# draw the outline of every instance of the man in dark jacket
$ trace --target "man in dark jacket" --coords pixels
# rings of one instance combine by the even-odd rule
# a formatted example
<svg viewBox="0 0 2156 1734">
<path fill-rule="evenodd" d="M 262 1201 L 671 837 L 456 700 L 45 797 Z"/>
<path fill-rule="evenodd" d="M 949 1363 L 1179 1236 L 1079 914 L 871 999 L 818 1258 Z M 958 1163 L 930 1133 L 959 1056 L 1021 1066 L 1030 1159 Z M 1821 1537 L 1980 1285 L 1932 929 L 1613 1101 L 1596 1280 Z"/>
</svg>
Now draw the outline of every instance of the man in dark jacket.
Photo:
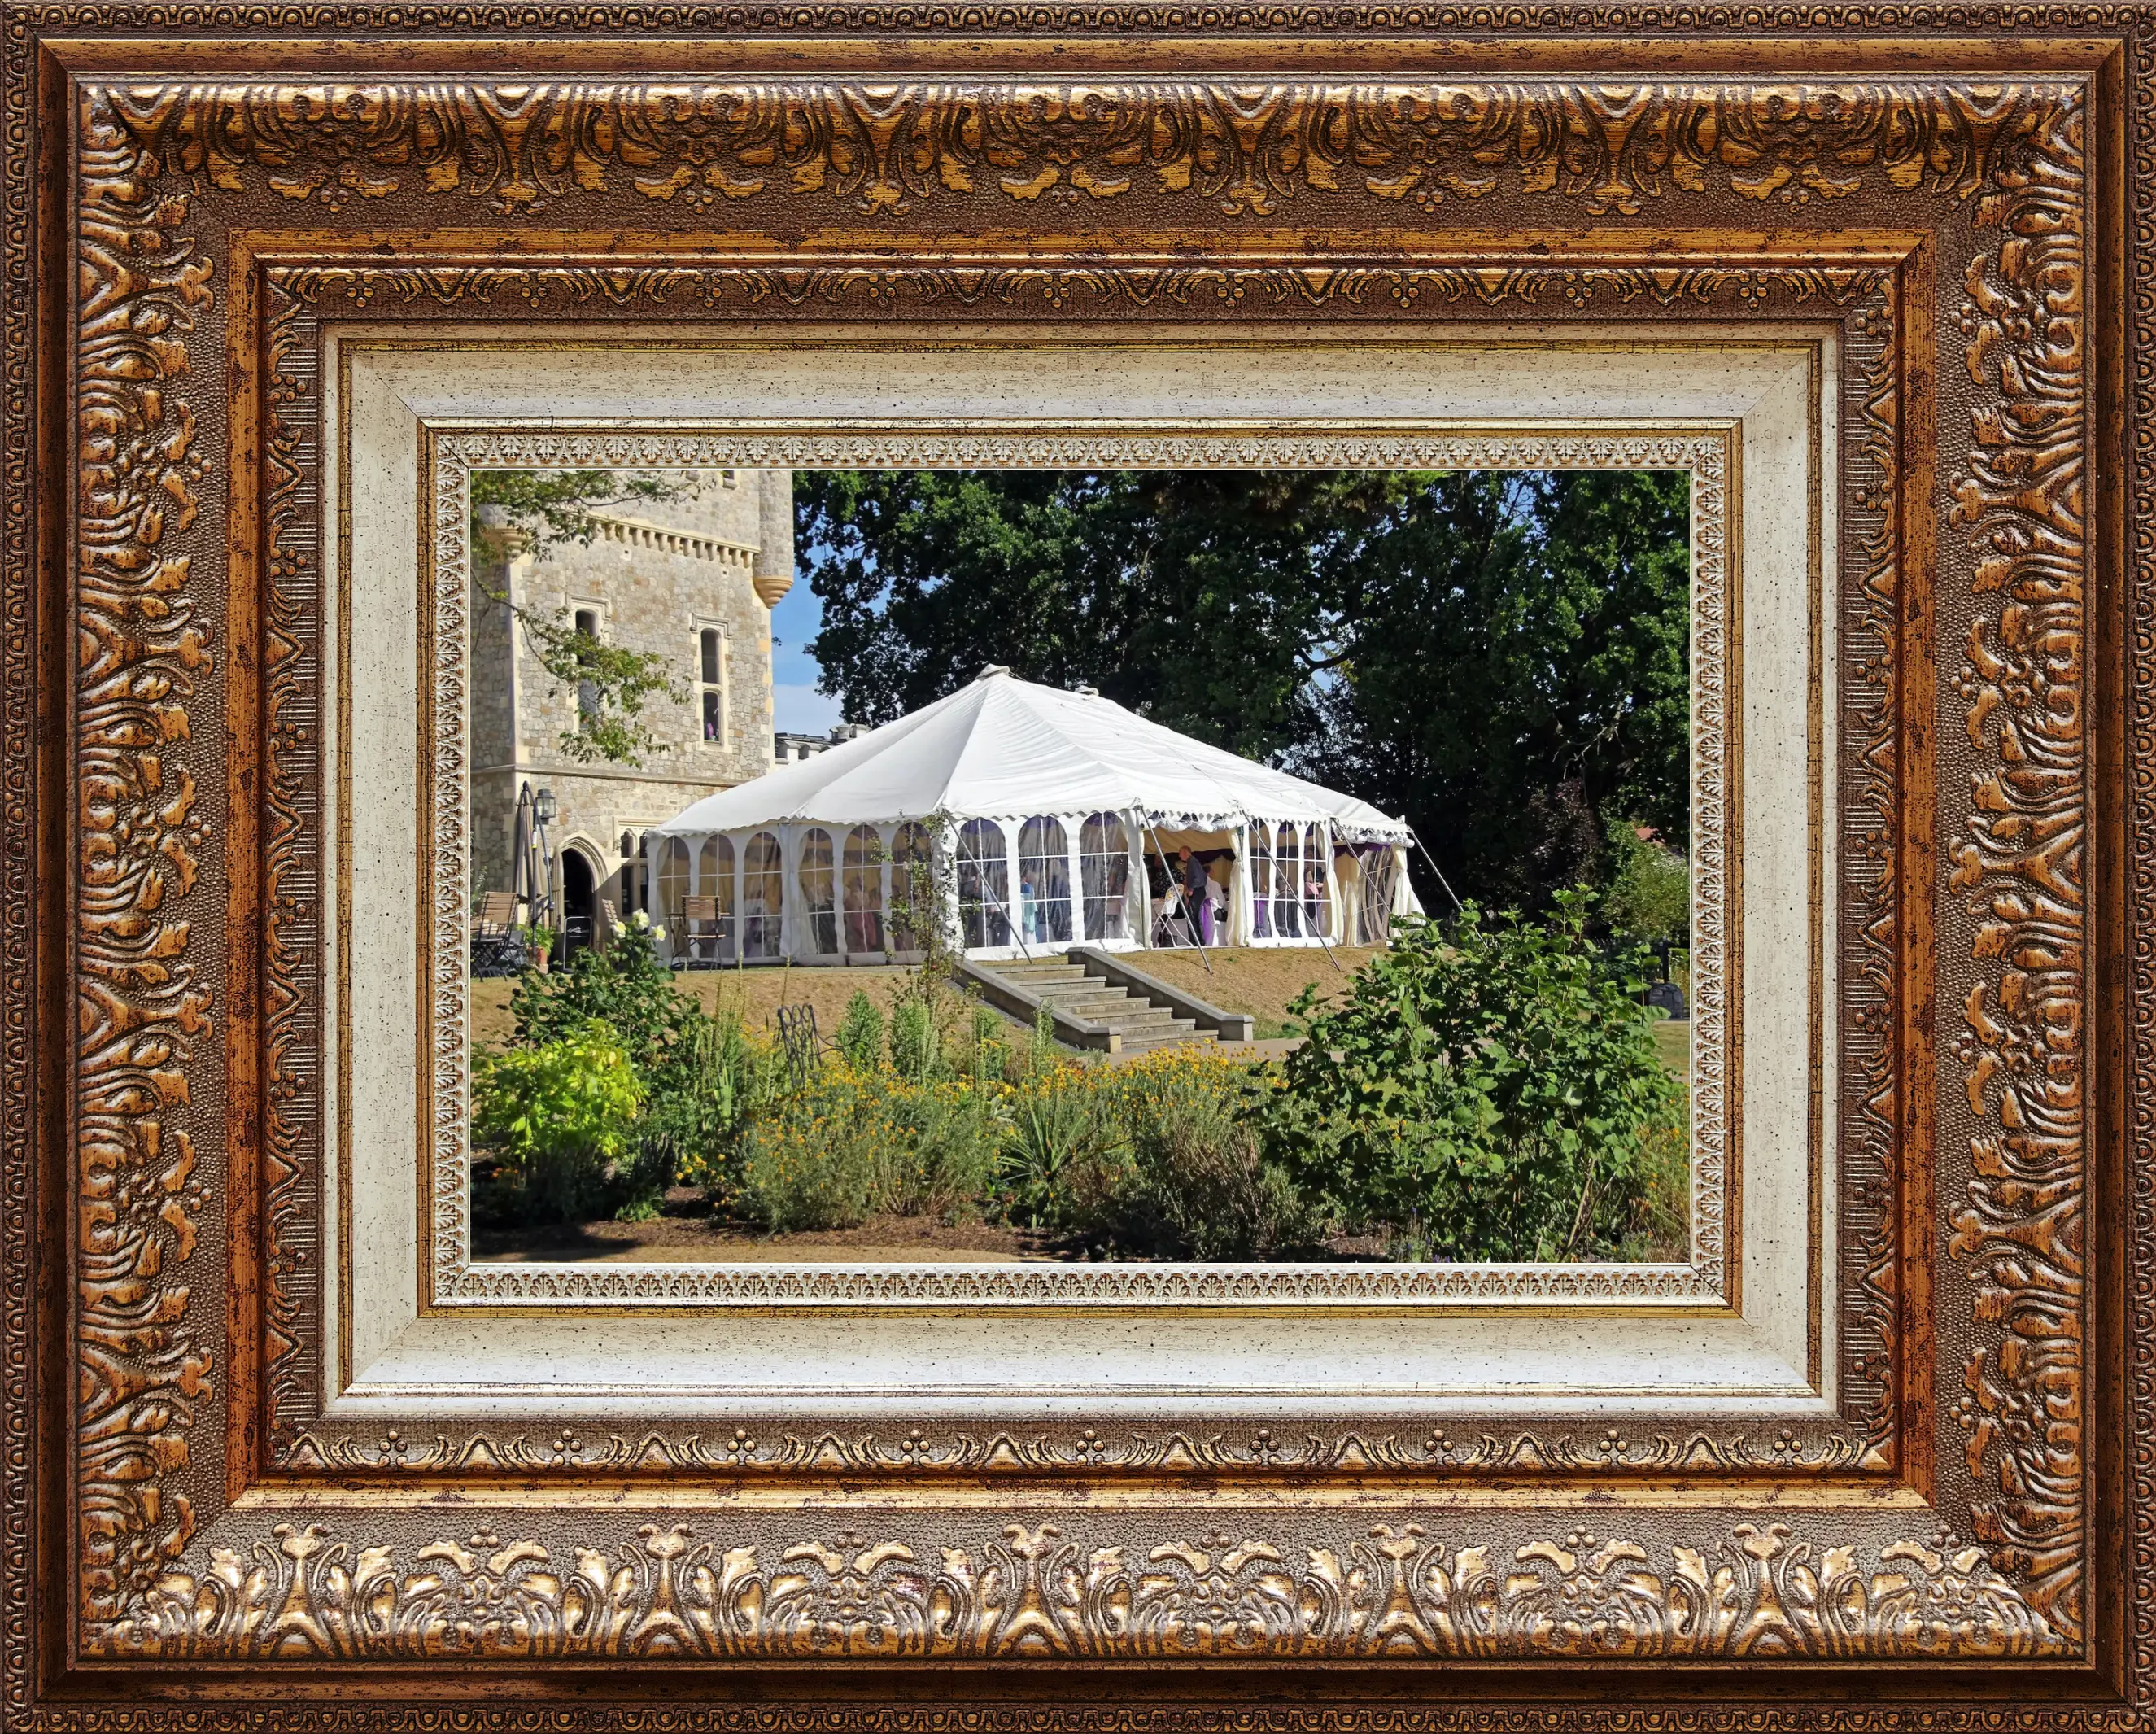
<svg viewBox="0 0 2156 1734">
<path fill-rule="evenodd" d="M 1205 864 L 1185 845 L 1178 850 L 1178 877 L 1183 893 L 1183 908 L 1190 922 L 1193 935 L 1202 945 L 1212 944 L 1209 900 L 1209 875 Z"/>
</svg>

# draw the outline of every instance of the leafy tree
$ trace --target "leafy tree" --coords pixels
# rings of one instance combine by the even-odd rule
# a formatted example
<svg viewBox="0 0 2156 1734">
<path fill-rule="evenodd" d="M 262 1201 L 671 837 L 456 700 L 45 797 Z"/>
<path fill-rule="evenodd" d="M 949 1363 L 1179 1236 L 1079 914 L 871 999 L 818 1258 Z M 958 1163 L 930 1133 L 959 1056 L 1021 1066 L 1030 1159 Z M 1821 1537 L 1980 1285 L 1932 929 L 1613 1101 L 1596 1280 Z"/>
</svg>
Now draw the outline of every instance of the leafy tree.
<svg viewBox="0 0 2156 1734">
<path fill-rule="evenodd" d="M 558 737 L 563 754 L 579 761 L 639 764 L 646 755 L 666 750 L 641 719 L 644 706 L 655 694 L 685 703 L 688 689 L 666 674 L 667 660 L 659 655 L 611 646 L 578 629 L 567 610 L 544 611 L 516 602 L 504 590 L 486 590 L 489 599 L 508 610 L 552 683 L 550 696 L 572 691 L 578 695 L 578 724 Z M 698 486 L 695 477 L 602 471 L 474 471 L 470 486 L 476 533 L 497 557 L 521 547 L 539 552 L 565 543 L 588 544 L 598 528 L 598 510 L 632 502 L 662 502 L 695 493 Z"/>
<path fill-rule="evenodd" d="M 1311 529 L 1342 514 L 1335 499 L 1368 489 L 1370 479 L 1313 472 L 796 472 L 797 538 L 824 621 L 810 649 L 850 721 L 885 722 L 957 690 L 991 661 L 1053 685 L 1085 682 L 1166 725 L 1246 754 L 1276 753 L 1302 732 L 1301 696 L 1326 633 L 1324 595 L 1314 580 Z"/>
<path fill-rule="evenodd" d="M 1539 907 L 1558 887 L 1605 878 L 1607 821 L 1619 816 L 1645 822 L 1681 848 L 1689 829 L 1689 500 L 1684 476 L 1583 471 L 1521 475 L 1452 474 L 1404 486 L 1342 560 L 1340 677 L 1317 694 L 1318 727 L 1292 756 L 1296 769 L 1405 816 L 1454 885 L 1487 903 Z"/>
<path fill-rule="evenodd" d="M 1688 493 L 1681 474 L 1255 471 L 1194 472 L 806 472 L 796 474 L 797 537 L 824 623 L 811 649 L 850 720 L 885 722 L 957 689 L 991 661 L 1049 684 L 1086 684 L 1178 731 L 1315 776 L 1408 817 L 1452 883 L 1488 899 L 1538 907 L 1556 888 L 1606 874 L 1605 822 L 1617 814 L 1645 821 L 1681 846 L 1688 819 Z M 1425 905 L 1440 895 L 1418 858 Z"/>
<path fill-rule="evenodd" d="M 1608 930 L 1639 941 L 1684 940 L 1687 934 L 1690 913 L 1690 873 L 1686 859 L 1650 836 L 1641 836 L 1642 827 L 1614 819 L 1609 825 L 1609 854 L 1613 865 L 1599 913 Z"/>
<path fill-rule="evenodd" d="M 1431 922 L 1401 923 L 1391 948 L 1363 965 L 1342 1000 L 1317 1011 L 1313 988 L 1295 1005 L 1308 1038 L 1284 1061 L 1277 1085 L 1258 1113 L 1266 1155 L 1339 1222 L 1408 1229 L 1406 1253 L 1501 1262 L 1565 1259 L 1613 1249 L 1634 1217 L 1652 1131 L 1676 1117 L 1681 1093 L 1657 1055 L 1645 1010 L 1636 954 L 1604 960 L 1585 937 L 1590 898 L 1576 889 L 1558 893 L 1546 918 L 1486 917 L 1468 903 L 1449 937 Z"/>
</svg>

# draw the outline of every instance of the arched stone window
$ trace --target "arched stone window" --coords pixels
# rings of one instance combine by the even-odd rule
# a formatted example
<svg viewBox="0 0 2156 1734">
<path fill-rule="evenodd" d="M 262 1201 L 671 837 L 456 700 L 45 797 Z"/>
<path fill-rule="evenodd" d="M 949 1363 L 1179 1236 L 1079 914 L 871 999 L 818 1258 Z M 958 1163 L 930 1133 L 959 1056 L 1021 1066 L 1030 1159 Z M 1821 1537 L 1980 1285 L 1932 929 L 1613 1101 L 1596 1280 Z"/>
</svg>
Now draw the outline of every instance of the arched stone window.
<svg viewBox="0 0 2156 1734">
<path fill-rule="evenodd" d="M 1247 877 L 1251 903 L 1252 936 L 1258 939 L 1274 936 L 1271 918 L 1272 879 L 1270 827 L 1266 821 L 1253 820 L 1249 828 L 1250 854 Z"/>
<path fill-rule="evenodd" d="M 1292 938 L 1300 935 L 1299 904 L 1300 892 L 1299 854 L 1299 827 L 1284 821 L 1277 829 L 1273 869 L 1273 923 L 1275 937 Z"/>
<path fill-rule="evenodd" d="M 1035 816 L 1024 821 L 1019 835 L 1018 905 L 1021 935 L 1030 944 L 1068 944 L 1072 938 L 1067 834 L 1060 822 L 1052 817 Z"/>
<path fill-rule="evenodd" d="M 846 836 L 844 851 L 842 881 L 844 950 L 850 954 L 880 954 L 885 949 L 883 877 L 885 852 L 879 831 L 872 826 L 855 826 Z"/>
<path fill-rule="evenodd" d="M 903 953 L 926 951 L 930 934 L 942 916 L 937 907 L 938 894 L 932 870 L 931 839 L 926 826 L 910 821 L 896 827 L 891 842 L 890 914 L 893 949 Z"/>
<path fill-rule="evenodd" d="M 1081 831 L 1081 869 L 1084 938 L 1089 941 L 1124 939 L 1128 934 L 1129 852 L 1127 834 L 1122 818 L 1115 813 L 1094 813 L 1082 822 Z"/>
<path fill-rule="evenodd" d="M 1004 835 L 993 821 L 977 819 L 967 821 L 959 831 L 957 865 L 957 887 L 963 944 L 968 949 L 1009 945 L 1011 932 L 1008 913 L 1008 860 Z"/>
<path fill-rule="evenodd" d="M 742 924 L 743 954 L 746 959 L 776 959 L 780 954 L 783 895 L 783 860 L 778 838 L 769 831 L 759 831 L 749 837 L 743 849 L 742 904 Z"/>
<path fill-rule="evenodd" d="M 818 955 L 834 954 L 839 949 L 832 839 L 826 831 L 812 828 L 803 834 L 797 877 L 802 897 L 802 929 L 809 953 Z"/>
</svg>

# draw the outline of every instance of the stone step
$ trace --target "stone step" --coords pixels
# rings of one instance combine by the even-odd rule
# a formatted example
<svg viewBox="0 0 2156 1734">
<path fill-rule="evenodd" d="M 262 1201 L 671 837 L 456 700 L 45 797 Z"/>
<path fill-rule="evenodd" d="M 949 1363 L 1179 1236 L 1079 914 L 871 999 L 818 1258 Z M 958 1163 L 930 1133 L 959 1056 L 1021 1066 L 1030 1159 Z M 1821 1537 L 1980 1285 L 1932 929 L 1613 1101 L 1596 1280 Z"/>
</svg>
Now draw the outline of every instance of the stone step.
<svg viewBox="0 0 2156 1734">
<path fill-rule="evenodd" d="M 1158 1035 L 1150 1033 L 1137 1038 L 1125 1036 L 1120 1052 L 1126 1056 L 1203 1042 L 1209 1044 L 1214 1040 L 1209 1034 L 1199 1031 L 1186 1021 L 1178 1021 L 1184 1025 L 1181 1029 Z"/>
<path fill-rule="evenodd" d="M 1101 987 L 1090 990 L 1073 985 L 1070 988 L 1028 988 L 1039 998 L 1075 1016 L 1090 1016 L 1089 1007 L 1113 1008 L 1133 1003 L 1148 1003 L 1122 989 Z"/>
<path fill-rule="evenodd" d="M 1059 1013 L 1116 1031 L 1120 1052 L 1128 1054 L 1215 1039 L 1211 1032 L 1199 1029 L 1194 1020 L 1176 1016 L 1169 1006 L 1156 1005 L 1139 990 L 1116 985 L 1088 974 L 1081 965 L 1045 956 L 1038 960 L 1006 960 L 986 966 L 1007 982 L 1053 1007 Z"/>
</svg>

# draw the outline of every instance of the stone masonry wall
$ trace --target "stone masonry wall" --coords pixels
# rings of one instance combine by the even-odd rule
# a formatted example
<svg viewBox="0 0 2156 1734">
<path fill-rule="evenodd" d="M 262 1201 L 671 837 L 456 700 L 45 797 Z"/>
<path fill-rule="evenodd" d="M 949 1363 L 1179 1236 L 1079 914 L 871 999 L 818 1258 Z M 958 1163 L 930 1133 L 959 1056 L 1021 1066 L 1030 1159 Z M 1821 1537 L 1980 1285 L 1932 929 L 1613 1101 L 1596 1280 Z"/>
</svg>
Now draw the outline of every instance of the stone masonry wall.
<svg viewBox="0 0 2156 1734">
<path fill-rule="evenodd" d="M 790 471 L 704 472 L 696 497 L 664 502 L 633 502 L 598 512 L 602 529 L 588 544 L 566 543 L 475 568 L 470 685 L 473 893 L 508 888 L 515 803 L 520 785 L 552 788 L 560 810 L 552 832 L 557 849 L 578 842 L 596 859 L 602 895 L 625 915 L 637 898 L 623 894 L 621 834 L 660 822 L 703 795 L 762 774 L 773 765 L 770 605 L 792 584 L 793 553 Z M 642 719 L 663 748 L 637 767 L 577 762 L 562 750 L 561 736 L 576 728 L 577 693 L 550 691 L 551 679 L 506 609 L 485 593 L 506 589 L 523 609 L 569 618 L 579 609 L 595 612 L 603 642 L 656 654 L 689 693 L 679 704 L 662 692 L 648 700 Z M 723 634 L 725 739 L 704 740 L 700 633 L 709 626 Z"/>
</svg>

